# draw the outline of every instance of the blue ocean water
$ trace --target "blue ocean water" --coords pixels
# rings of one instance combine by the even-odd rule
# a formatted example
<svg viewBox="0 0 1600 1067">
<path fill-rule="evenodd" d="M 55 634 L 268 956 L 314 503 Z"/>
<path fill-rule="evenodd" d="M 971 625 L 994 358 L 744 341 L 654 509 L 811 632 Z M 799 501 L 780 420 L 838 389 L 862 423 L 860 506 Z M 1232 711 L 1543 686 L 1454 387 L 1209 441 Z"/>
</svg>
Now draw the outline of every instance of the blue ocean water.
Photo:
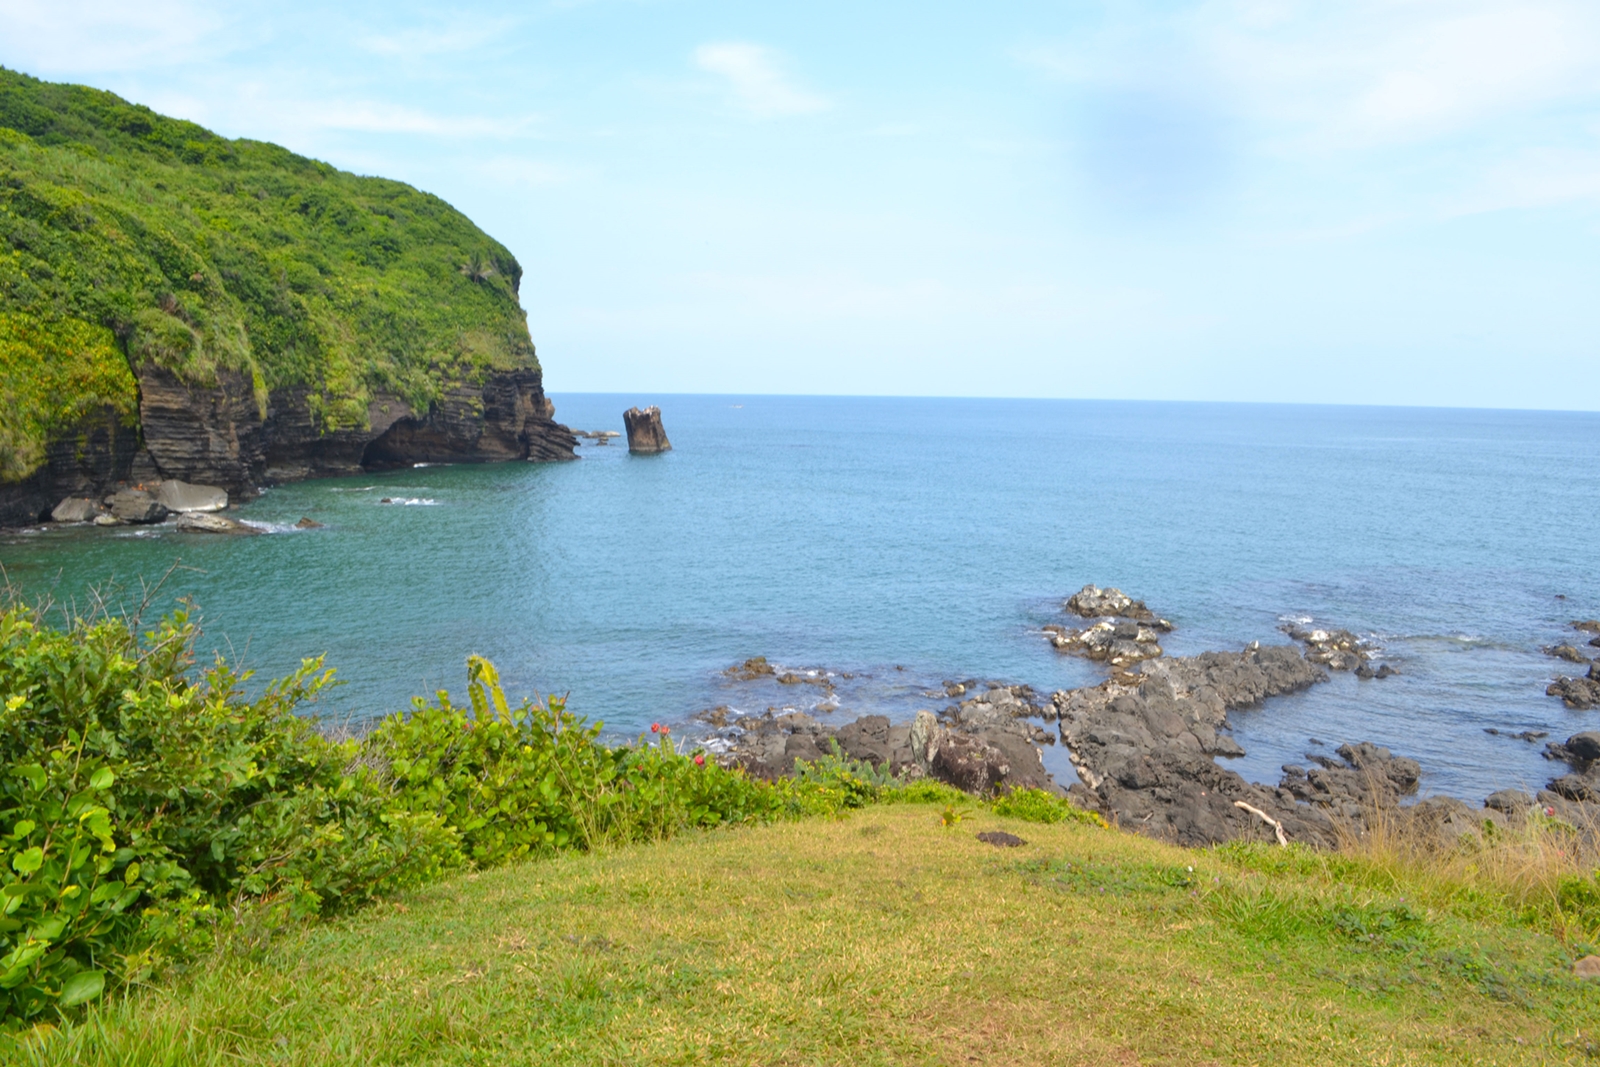
<svg viewBox="0 0 1600 1067">
<path fill-rule="evenodd" d="M 1256 780 L 1276 782 L 1280 765 L 1349 740 L 1375 740 L 1422 762 L 1425 791 L 1480 797 L 1495 787 L 1541 785 L 1561 768 L 1540 758 L 1541 746 L 1484 733 L 1546 729 L 1554 739 L 1600 724 L 1600 714 L 1569 711 L 1543 689 L 1563 665 L 1539 648 L 1576 637 L 1567 622 L 1600 614 L 1600 416 L 1590 414 L 1300 406 L 885 398 L 557 395 L 558 418 L 578 429 L 621 429 L 621 411 L 634 402 L 658 401 L 675 451 L 651 458 L 586 443 L 576 464 L 430 467 L 276 487 L 235 514 L 271 526 L 273 536 L 233 539 L 143 530 L 49 529 L 4 537 L 0 561 L 23 590 L 83 604 L 88 588 L 116 579 L 134 602 L 138 586 L 180 561 L 156 605 L 189 595 L 203 613 L 208 641 L 270 677 L 322 652 L 347 682 L 320 709 L 329 717 L 362 719 L 405 707 L 414 694 L 463 689 L 466 654 L 490 655 L 513 692 L 571 692 L 571 706 L 625 737 L 658 720 L 684 725 L 701 708 L 816 707 L 827 695 L 820 687 L 731 682 L 720 672 L 749 655 L 837 674 L 837 719 L 879 709 L 906 718 L 947 678 L 1027 682 L 1041 691 L 1099 681 L 1102 668 L 1052 650 L 1039 627 L 1061 619 L 1061 600 L 1087 582 L 1122 587 L 1177 624 L 1163 645 L 1174 655 L 1284 639 L 1278 627 L 1291 618 L 1372 634 L 1400 675 L 1375 682 L 1337 674 L 1330 683 L 1231 716 L 1247 757 L 1230 765 Z M 303 515 L 327 525 L 307 532 L 288 527 Z"/>
</svg>

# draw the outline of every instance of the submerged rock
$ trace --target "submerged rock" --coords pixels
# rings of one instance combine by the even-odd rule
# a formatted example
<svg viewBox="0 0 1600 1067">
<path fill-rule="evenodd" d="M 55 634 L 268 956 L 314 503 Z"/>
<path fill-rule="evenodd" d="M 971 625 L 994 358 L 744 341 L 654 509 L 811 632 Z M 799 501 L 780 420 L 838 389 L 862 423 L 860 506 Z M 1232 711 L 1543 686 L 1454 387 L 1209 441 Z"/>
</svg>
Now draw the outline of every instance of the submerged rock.
<svg viewBox="0 0 1600 1067">
<path fill-rule="evenodd" d="M 1578 649 L 1569 644 L 1561 644 L 1543 648 L 1542 651 L 1549 656 L 1571 662 L 1588 664 L 1590 660 Z"/>
<path fill-rule="evenodd" d="M 305 529 L 324 528 L 325 524 L 312 519 L 308 517 L 302 517 L 293 525 L 299 529 Z"/>
<path fill-rule="evenodd" d="M 672 448 L 662 425 L 659 407 L 653 405 L 645 409 L 631 408 L 624 412 L 624 419 L 629 445 L 629 452 L 639 454 L 650 454 L 668 451 Z"/>
<path fill-rule="evenodd" d="M 258 528 L 212 513 L 194 512 L 180 515 L 175 524 L 176 529 L 183 532 L 235 535 L 254 535 L 263 532 Z"/>
</svg>

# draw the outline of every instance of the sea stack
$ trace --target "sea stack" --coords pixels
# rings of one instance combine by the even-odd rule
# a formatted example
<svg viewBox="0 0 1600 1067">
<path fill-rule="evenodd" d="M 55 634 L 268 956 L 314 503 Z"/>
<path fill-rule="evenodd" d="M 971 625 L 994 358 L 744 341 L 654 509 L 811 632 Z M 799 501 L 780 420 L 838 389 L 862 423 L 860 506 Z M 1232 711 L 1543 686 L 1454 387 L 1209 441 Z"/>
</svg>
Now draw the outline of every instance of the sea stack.
<svg viewBox="0 0 1600 1067">
<path fill-rule="evenodd" d="M 624 417 L 630 453 L 650 454 L 668 451 L 672 447 L 663 429 L 659 407 L 653 405 L 645 409 L 631 408 L 624 412 Z"/>
</svg>

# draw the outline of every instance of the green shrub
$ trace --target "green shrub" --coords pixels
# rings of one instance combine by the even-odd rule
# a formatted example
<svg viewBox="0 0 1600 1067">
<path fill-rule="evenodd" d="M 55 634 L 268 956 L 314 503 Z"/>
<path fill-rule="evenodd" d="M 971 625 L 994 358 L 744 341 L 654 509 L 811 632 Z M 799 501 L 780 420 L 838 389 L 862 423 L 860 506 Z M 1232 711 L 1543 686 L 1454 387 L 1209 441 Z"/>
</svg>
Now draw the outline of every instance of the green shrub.
<svg viewBox="0 0 1600 1067">
<path fill-rule="evenodd" d="M 126 620 L 109 618 L 53 630 L 24 608 L 0 615 L 0 1024 L 48 1018 L 203 949 L 239 920 L 267 928 L 356 908 L 377 896 L 461 867 L 489 867 L 562 849 L 662 839 L 683 831 L 848 811 L 878 801 L 946 801 L 964 796 L 940 783 L 899 781 L 879 768 L 832 753 L 777 782 L 760 781 L 675 744 L 664 728 L 659 742 L 609 747 L 598 740 L 600 728 L 568 712 L 560 699 L 509 704 L 491 663 L 468 658 L 468 706 L 456 707 L 445 693 L 383 720 L 363 741 L 329 741 L 303 713 L 334 680 L 319 658 L 249 700 L 241 687 L 249 679 L 221 660 L 195 672 L 196 626 L 180 611 L 142 635 Z"/>
<path fill-rule="evenodd" d="M 608 747 L 596 741 L 602 725 L 589 725 L 568 711 L 558 697 L 510 707 L 491 663 L 476 655 L 468 660 L 470 708 L 456 707 L 442 691 L 433 705 L 417 699 L 409 715 L 386 718 L 363 745 L 363 759 L 390 771 L 394 806 L 415 814 L 435 816 L 459 836 L 465 859 L 480 868 L 551 850 L 663 838 L 680 831 L 777 817 L 799 809 L 776 787 L 722 767 L 698 754 L 680 753 L 667 736 L 657 745 Z"/>
<path fill-rule="evenodd" d="M 1104 827 L 1108 825 L 1101 815 L 1079 807 L 1066 798 L 1056 796 L 1039 788 L 1021 788 L 1012 790 L 994 802 L 994 814 L 1027 821 L 1051 824 L 1069 821 Z"/>
<path fill-rule="evenodd" d="M 384 785 L 368 772 L 343 773 L 350 750 L 322 739 L 296 711 L 329 684 L 332 675 L 313 660 L 251 702 L 241 697 L 242 676 L 220 661 L 192 680 L 194 625 L 180 612 L 141 636 L 120 619 L 77 624 L 64 633 L 46 628 L 23 609 L 0 615 L 0 900 L 0 1018 L 27 1018 L 94 998 L 107 981 L 147 976 L 165 957 L 203 945 L 219 908 L 257 906 L 287 918 L 354 906 L 380 888 L 426 876 L 452 848 L 451 835 L 435 820 L 390 810 Z"/>
</svg>

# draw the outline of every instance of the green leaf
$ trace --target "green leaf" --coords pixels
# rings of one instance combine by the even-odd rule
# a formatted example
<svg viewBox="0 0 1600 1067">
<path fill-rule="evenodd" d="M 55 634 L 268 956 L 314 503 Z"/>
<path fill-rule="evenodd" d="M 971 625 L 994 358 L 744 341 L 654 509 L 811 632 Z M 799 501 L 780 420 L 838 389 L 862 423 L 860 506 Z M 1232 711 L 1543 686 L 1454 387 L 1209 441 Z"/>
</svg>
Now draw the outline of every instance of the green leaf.
<svg viewBox="0 0 1600 1067">
<path fill-rule="evenodd" d="M 35 764 L 16 767 L 14 773 L 28 780 L 35 789 L 43 789 L 46 779 L 46 774 L 42 766 Z"/>
<path fill-rule="evenodd" d="M 37 871 L 43 863 L 43 849 L 37 845 L 16 855 L 12 861 L 12 866 L 18 873 L 29 874 Z"/>
<path fill-rule="evenodd" d="M 115 782 L 115 774 L 110 768 L 102 767 L 94 773 L 90 780 L 90 788 L 98 791 L 102 791 L 109 788 Z"/>
<path fill-rule="evenodd" d="M 101 970 L 85 970 L 72 975 L 63 985 L 61 995 L 58 1002 L 60 1007 L 72 1007 L 94 999 L 103 993 L 105 982 L 105 972 Z"/>
</svg>

